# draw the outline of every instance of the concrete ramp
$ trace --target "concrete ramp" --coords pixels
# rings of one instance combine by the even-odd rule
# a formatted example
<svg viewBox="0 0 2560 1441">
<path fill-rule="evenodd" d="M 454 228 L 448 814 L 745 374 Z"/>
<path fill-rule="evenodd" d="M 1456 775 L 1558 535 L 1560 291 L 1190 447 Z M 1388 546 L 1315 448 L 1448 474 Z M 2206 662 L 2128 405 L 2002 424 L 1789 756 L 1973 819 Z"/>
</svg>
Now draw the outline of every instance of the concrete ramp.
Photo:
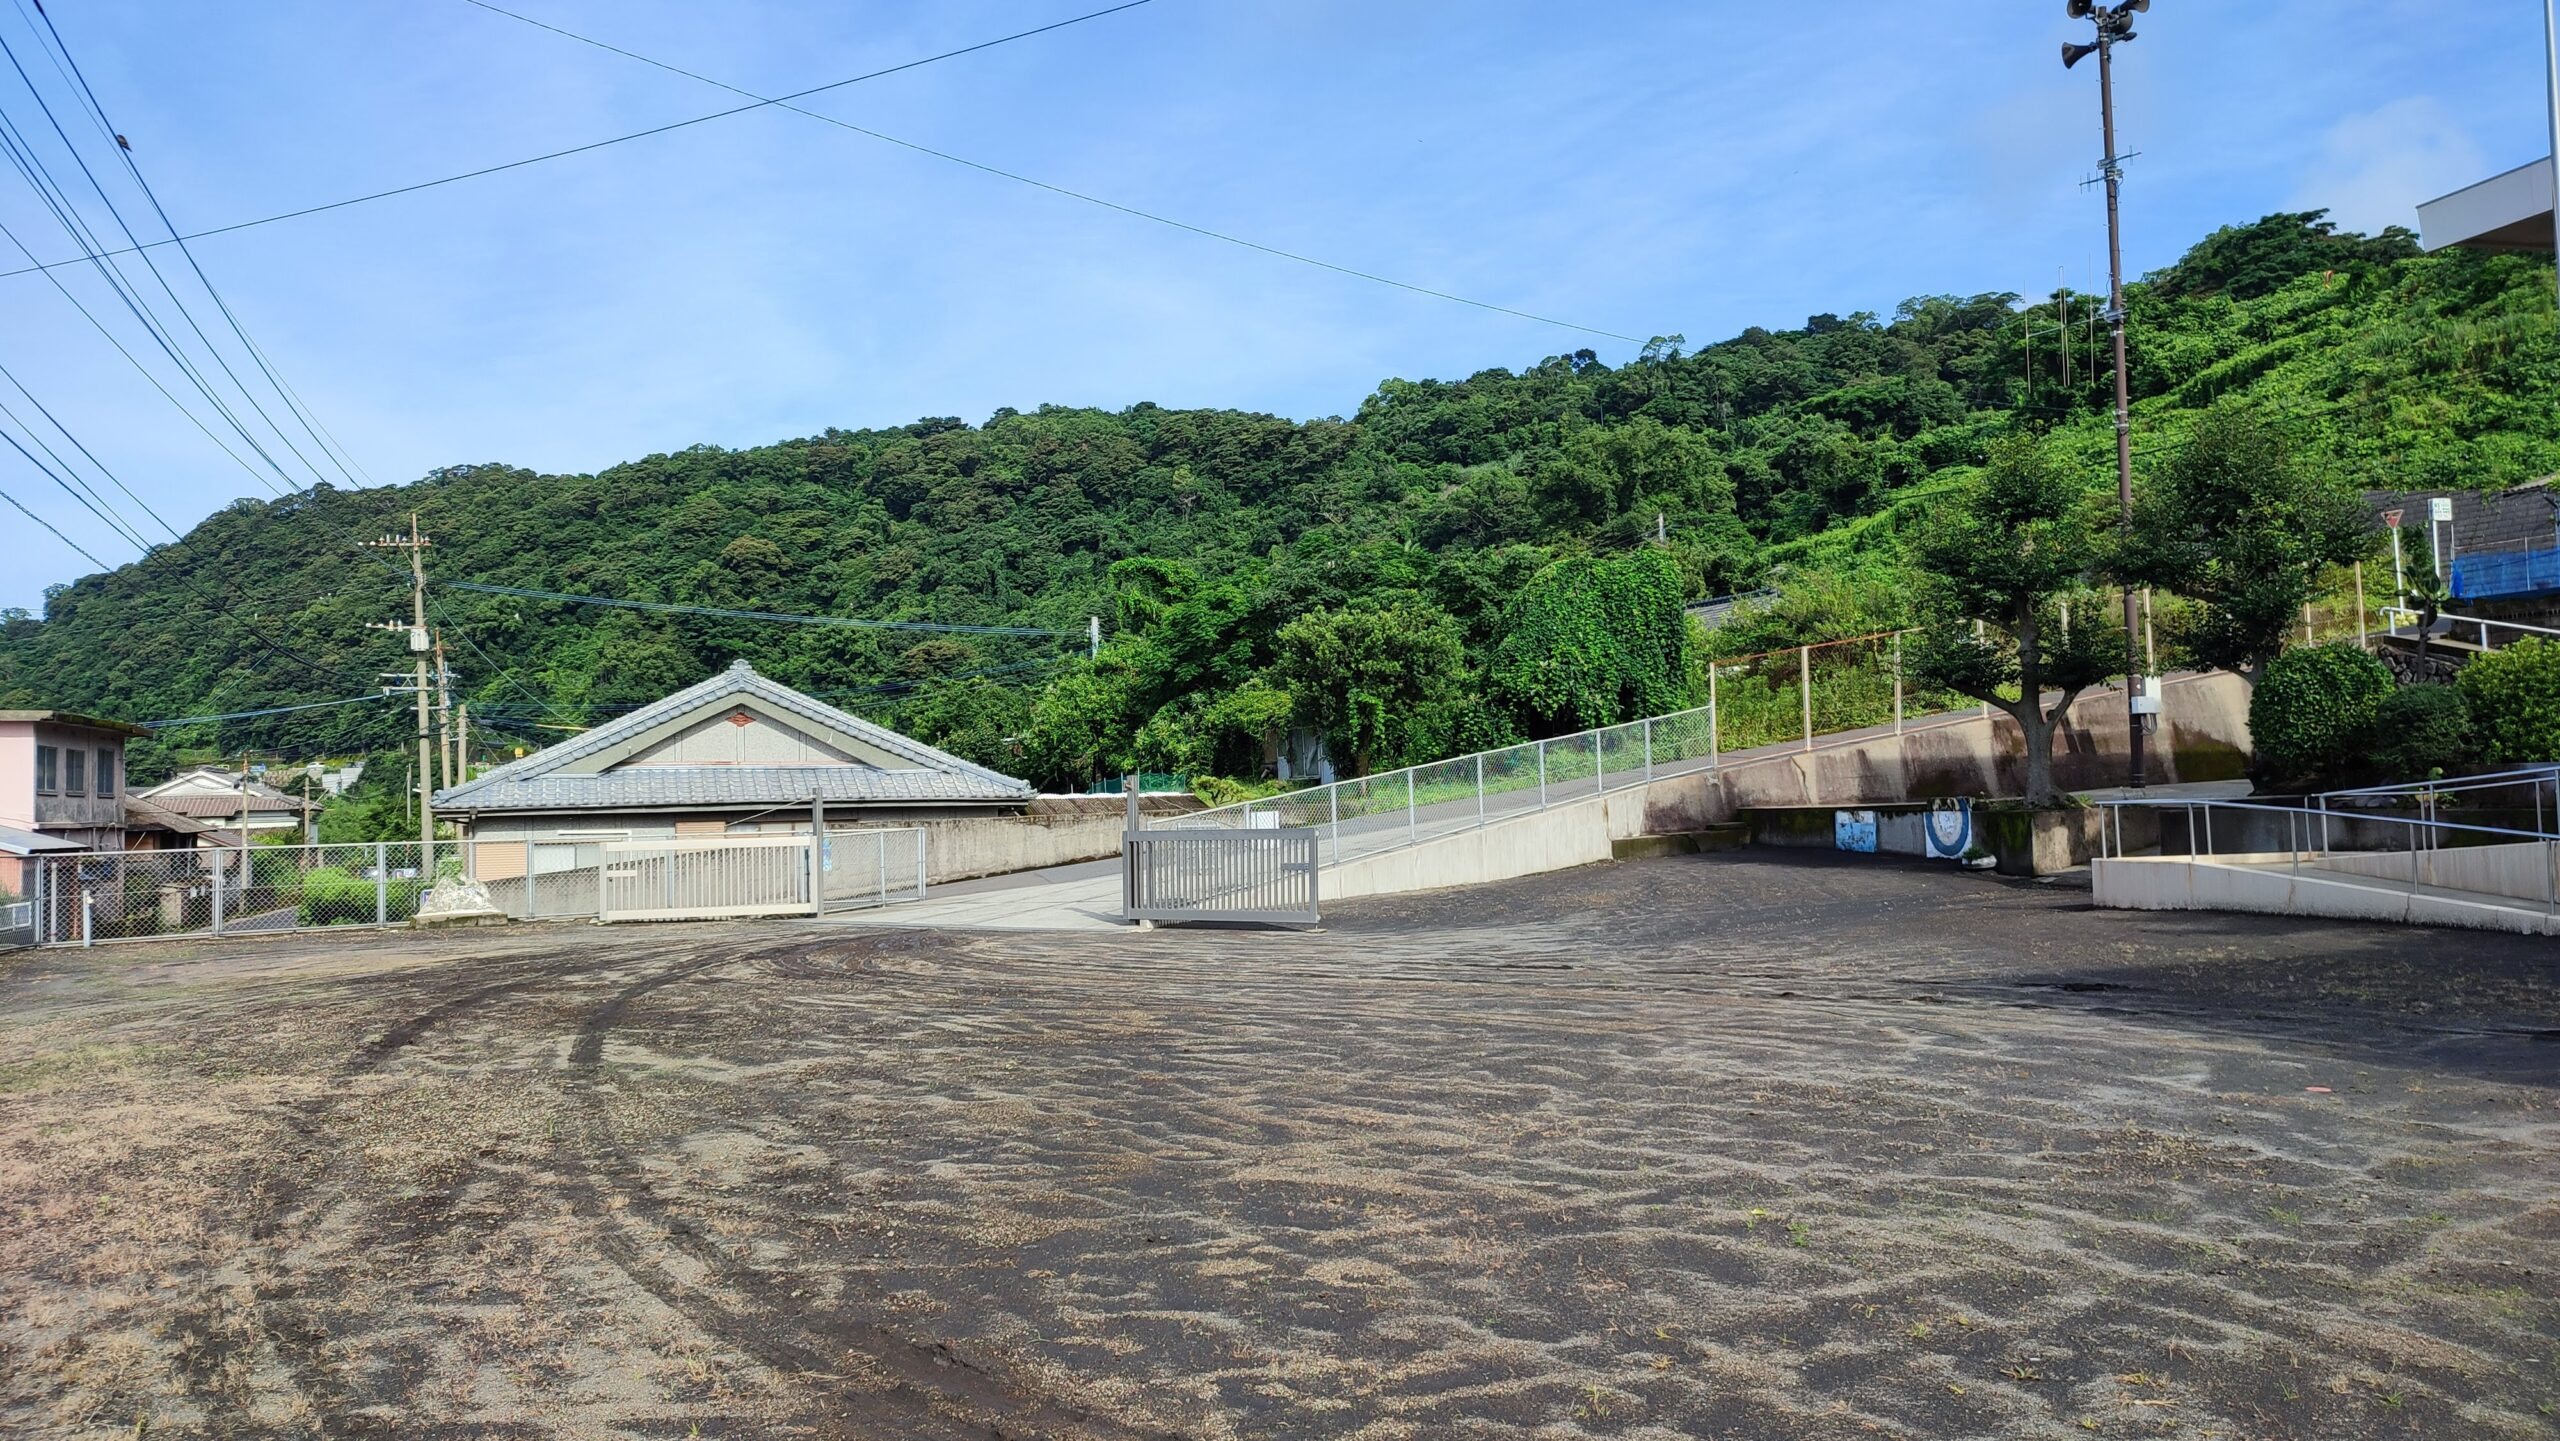
<svg viewBox="0 0 2560 1441">
<path fill-rule="evenodd" d="M 2100 907 L 2139 910 L 2205 910 L 2447 926 L 2531 935 L 2560 935 L 2560 906 L 2552 905 L 2552 848 L 2534 842 L 2415 853 L 2348 856 L 2105 857 L 2092 862 L 2094 901 Z"/>
</svg>

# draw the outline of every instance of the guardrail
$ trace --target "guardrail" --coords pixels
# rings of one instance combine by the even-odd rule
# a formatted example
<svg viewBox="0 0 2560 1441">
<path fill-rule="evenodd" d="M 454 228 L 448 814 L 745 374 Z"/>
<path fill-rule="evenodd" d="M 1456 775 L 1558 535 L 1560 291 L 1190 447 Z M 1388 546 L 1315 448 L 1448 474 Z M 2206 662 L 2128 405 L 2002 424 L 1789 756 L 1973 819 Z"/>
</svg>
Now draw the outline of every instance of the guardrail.
<svg viewBox="0 0 2560 1441">
<path fill-rule="evenodd" d="M 2399 884 L 2398 862 L 2387 858 L 2406 853 L 2406 892 L 2414 897 L 2430 886 L 2492 895 L 2500 899 L 2536 903 L 2560 918 L 2560 834 L 2541 826 L 2528 830 L 2430 818 L 2361 813 L 2350 816 L 2313 807 L 2201 798 L 2124 798 L 2097 802 L 2106 814 L 2101 827 L 2099 860 L 2140 860 L 2129 852 L 2125 818 L 2136 810 L 2184 815 L 2188 861 L 2263 867 L 2280 863 L 2297 882 L 2307 866 L 2321 878 Z M 2487 852 L 2508 847 L 2529 847 L 2540 896 L 2520 895 L 2521 886 L 2455 885 L 2443 875 L 2449 865 L 2461 870 L 2462 852 Z M 2272 853 L 2250 840 L 2245 850 L 2218 850 L 2213 823 L 2216 814 L 2285 817 L 2285 847 Z M 2341 850 L 2330 845 L 2329 827 L 2349 820 L 2360 826 L 2396 827 L 2404 845 L 2381 850 Z M 2159 859 L 2178 859 L 2168 851 L 2164 825 L 2159 850 Z M 2459 844 L 2446 845 L 2447 837 L 2465 837 Z"/>
</svg>

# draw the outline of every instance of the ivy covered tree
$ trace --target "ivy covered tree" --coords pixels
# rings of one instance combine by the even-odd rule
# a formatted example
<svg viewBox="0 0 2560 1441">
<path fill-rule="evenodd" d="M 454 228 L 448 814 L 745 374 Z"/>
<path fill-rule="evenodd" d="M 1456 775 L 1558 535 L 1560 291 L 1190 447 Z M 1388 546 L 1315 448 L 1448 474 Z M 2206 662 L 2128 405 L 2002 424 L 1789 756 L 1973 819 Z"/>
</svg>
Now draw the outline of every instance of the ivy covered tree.
<svg viewBox="0 0 2560 1441">
<path fill-rule="evenodd" d="M 1616 558 L 1572 557 L 1537 572 L 1504 612 L 1502 638 L 1494 651 L 1490 678 L 1494 695 L 1539 736 L 1555 735 L 1682 709 L 1689 699 L 1690 641 L 1680 579 L 1671 562 L 1656 550 Z"/>
<path fill-rule="evenodd" d="M 2076 596 L 2085 595 L 2103 554 L 2086 484 L 2055 462 L 2042 444 L 2023 436 L 1997 444 L 1983 473 L 1940 507 L 1912 540 L 1911 555 L 1923 578 L 1919 604 L 1927 623 L 1914 662 L 1924 679 L 1995 706 L 2016 721 L 2024 739 L 2024 797 L 2031 806 L 2052 807 L 2063 802 L 2052 772 L 2052 740 L 2059 720 L 2082 691 L 2121 669 L 2124 632 L 2104 624 L 2105 606 L 2085 603 L 2066 622 L 2064 608 Z"/>
<path fill-rule="evenodd" d="M 2359 490 L 2332 468 L 2301 458 L 2276 428 L 2239 405 L 2224 402 L 2202 415 L 2188 441 L 2147 480 L 2115 567 L 2130 583 L 2160 587 L 2204 604 L 2176 638 L 2195 663 L 2240 673 L 2254 688 L 2300 627 L 2303 608 L 2319 593 L 2324 571 L 2366 557 L 2378 534 L 2371 508 Z"/>
</svg>

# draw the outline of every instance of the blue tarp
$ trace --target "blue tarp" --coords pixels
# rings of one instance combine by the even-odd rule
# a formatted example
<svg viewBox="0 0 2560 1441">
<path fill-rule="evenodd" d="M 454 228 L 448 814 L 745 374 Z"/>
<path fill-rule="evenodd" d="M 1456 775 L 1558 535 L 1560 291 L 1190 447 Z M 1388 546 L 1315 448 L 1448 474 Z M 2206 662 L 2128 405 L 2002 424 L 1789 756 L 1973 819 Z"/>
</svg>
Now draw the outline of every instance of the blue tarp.
<svg viewBox="0 0 2560 1441">
<path fill-rule="evenodd" d="M 2560 591 L 2560 546 L 2485 552 L 2457 556 L 2453 561 L 2449 587 L 2455 599 L 2472 600 Z"/>
</svg>

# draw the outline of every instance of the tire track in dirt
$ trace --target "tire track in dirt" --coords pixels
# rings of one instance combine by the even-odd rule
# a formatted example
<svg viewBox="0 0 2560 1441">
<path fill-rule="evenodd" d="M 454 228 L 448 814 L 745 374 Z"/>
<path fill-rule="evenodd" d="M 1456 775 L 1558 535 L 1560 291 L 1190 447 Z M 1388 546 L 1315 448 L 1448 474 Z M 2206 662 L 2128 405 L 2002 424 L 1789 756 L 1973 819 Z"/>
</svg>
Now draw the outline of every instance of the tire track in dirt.
<svg viewBox="0 0 2560 1441">
<path fill-rule="evenodd" d="M 322 1172 L 259 1187 L 252 1195 L 261 1210 L 245 1227 L 250 1249 L 225 1268 L 246 1272 L 246 1303 L 237 1307 L 218 1294 L 175 1312 L 166 1328 L 170 1335 L 208 1338 L 180 1350 L 180 1378 L 188 1393 L 205 1406 L 217 1434 L 256 1434 L 251 1397 L 231 1379 L 230 1362 L 244 1350 L 269 1350 L 327 1435 L 355 1438 L 414 1436 L 415 1432 L 360 1413 L 369 1400 L 327 1353 L 331 1338 L 301 1299 L 300 1288 L 285 1278 L 291 1246 L 326 1206 L 328 1193 L 347 1189 L 345 1149 L 329 1135 L 329 1122 L 357 1100 L 351 1083 L 388 1068 L 433 1032 L 458 1018 L 482 1012 L 491 1003 L 587 972 L 615 968 L 628 962 L 594 957 L 535 959 L 521 962 L 526 972 L 471 989 L 397 1021 L 358 1048 L 331 1074 L 324 1096 L 295 1106 L 282 1121 L 299 1158 L 325 1155 Z M 421 1209 L 444 1214 L 452 1196 L 469 1183 L 467 1177 L 442 1188 L 444 1206 L 431 1201 Z M 252 1337 L 246 1348 L 219 1339 L 240 1331 Z"/>
<path fill-rule="evenodd" d="M 682 962 L 625 987 L 583 1020 L 568 1053 L 572 1095 L 585 1103 L 579 1176 L 570 1184 L 580 1214 L 597 1224 L 599 1241 L 618 1269 L 698 1328 L 819 1396 L 837 1435 L 910 1441 L 1178 1441 L 1178 1433 L 1129 1425 L 1087 1409 L 1041 1398 L 961 1355 L 949 1342 L 917 1340 L 876 1319 L 850 1315 L 830 1323 L 794 1310 L 788 1282 L 731 1257 L 655 1190 L 629 1151 L 615 1137 L 596 1085 L 605 1073 L 604 1047 L 611 1032 L 649 995 L 735 961 L 810 979 L 850 979 L 854 972 L 809 963 L 813 952 L 845 949 L 846 941 L 830 938 L 748 958 L 716 956 Z M 633 1216 L 711 1279 L 707 1285 L 687 1284 L 615 1218 L 618 1211 Z M 870 1375 L 842 1374 L 848 1356 Z"/>
</svg>

